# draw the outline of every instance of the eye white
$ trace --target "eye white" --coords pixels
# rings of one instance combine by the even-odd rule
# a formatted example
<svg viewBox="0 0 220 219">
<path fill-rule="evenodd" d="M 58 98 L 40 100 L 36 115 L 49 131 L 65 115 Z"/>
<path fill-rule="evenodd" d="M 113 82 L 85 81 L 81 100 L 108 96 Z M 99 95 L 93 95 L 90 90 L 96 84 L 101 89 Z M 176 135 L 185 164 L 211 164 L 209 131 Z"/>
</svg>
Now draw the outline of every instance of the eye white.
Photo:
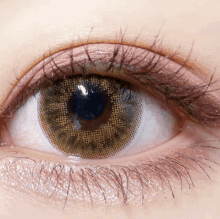
<svg viewBox="0 0 220 219">
<path fill-rule="evenodd" d="M 170 139 L 177 134 L 180 129 L 177 118 L 171 110 L 164 104 L 158 101 L 154 98 L 143 92 L 139 92 L 142 99 L 142 107 L 143 105 L 142 114 L 140 120 L 140 124 L 136 133 L 134 137 L 127 147 L 126 147 L 115 156 L 116 157 L 135 154 L 156 146 Z"/>
<path fill-rule="evenodd" d="M 179 128 L 176 117 L 172 111 L 166 106 L 144 92 L 140 92 L 143 107 L 139 125 L 133 139 L 129 142 L 127 146 L 115 155 L 112 157 L 118 157 L 130 155 L 138 153 L 146 150 L 164 142 L 168 140 L 174 136 L 178 132 Z M 40 91 L 34 96 L 30 97 L 24 105 L 16 111 L 9 125 L 9 131 L 13 141 L 16 146 L 34 149 L 35 150 L 62 155 L 64 154 L 58 150 L 51 144 L 49 140 L 44 133 L 41 127 L 38 115 L 38 101 L 40 97 Z"/>
</svg>

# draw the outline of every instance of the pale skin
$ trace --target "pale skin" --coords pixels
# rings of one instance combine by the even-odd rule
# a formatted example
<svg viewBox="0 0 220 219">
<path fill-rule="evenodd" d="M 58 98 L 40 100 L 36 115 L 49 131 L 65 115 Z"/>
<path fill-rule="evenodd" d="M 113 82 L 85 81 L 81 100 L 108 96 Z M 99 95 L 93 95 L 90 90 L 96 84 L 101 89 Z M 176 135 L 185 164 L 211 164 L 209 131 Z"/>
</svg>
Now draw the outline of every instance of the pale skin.
<svg viewBox="0 0 220 219">
<path fill-rule="evenodd" d="M 151 44 L 161 29 L 160 37 L 164 37 L 162 45 L 164 50 L 174 52 L 180 45 L 183 58 L 188 54 L 194 41 L 192 57 L 196 66 L 201 70 L 198 74 L 201 79 L 213 74 L 215 68 L 215 78 L 219 78 L 220 74 L 219 60 L 220 54 L 220 32 L 219 1 L 215 0 L 207 1 L 196 0 L 174 1 L 151 0 L 125 1 L 96 0 L 72 1 L 67 0 L 61 1 L 30 1 L 26 0 L 16 1 L 1 0 L 0 5 L 0 70 L 0 103 L 3 103 L 16 79 L 20 77 L 48 52 L 58 50 L 73 43 L 73 38 L 75 43 L 87 42 L 91 31 L 91 41 L 113 41 L 120 38 L 120 30 L 125 33 L 125 39 L 130 43 L 139 35 L 138 40 L 139 44 Z M 89 205 L 82 208 L 73 202 L 71 207 L 63 211 L 57 209 L 53 206 L 43 204 L 34 199 L 29 198 L 25 193 L 12 190 L 8 188 L 0 190 L 0 214 L 12 218 L 129 218 L 156 218 L 160 219 L 173 218 L 219 218 L 220 212 L 220 181 L 219 168 L 215 168 L 216 172 L 211 175 L 212 179 L 196 179 L 198 185 L 191 190 L 180 191 L 175 199 L 159 200 L 141 205 L 122 205 L 115 207 L 104 205 L 98 208 L 94 208 Z M 206 131 L 218 137 L 219 130 L 217 128 Z M 36 154 L 40 160 L 45 157 L 41 154 Z"/>
</svg>

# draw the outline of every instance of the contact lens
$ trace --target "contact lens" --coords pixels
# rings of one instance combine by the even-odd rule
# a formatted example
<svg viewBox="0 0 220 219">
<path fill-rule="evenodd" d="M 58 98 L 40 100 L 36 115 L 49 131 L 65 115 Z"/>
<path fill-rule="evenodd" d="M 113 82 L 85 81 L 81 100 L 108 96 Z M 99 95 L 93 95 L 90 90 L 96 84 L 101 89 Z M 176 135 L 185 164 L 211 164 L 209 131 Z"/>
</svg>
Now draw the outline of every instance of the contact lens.
<svg viewBox="0 0 220 219">
<path fill-rule="evenodd" d="M 137 130 L 142 110 L 142 100 L 138 91 L 132 87 L 129 83 L 104 77 L 99 76 L 73 77 L 73 76 L 55 81 L 52 85 L 41 89 L 38 104 L 38 114 L 40 122 L 45 134 L 54 147 L 63 153 L 70 155 L 88 159 L 100 159 L 112 156 L 127 146 L 134 136 Z"/>
</svg>

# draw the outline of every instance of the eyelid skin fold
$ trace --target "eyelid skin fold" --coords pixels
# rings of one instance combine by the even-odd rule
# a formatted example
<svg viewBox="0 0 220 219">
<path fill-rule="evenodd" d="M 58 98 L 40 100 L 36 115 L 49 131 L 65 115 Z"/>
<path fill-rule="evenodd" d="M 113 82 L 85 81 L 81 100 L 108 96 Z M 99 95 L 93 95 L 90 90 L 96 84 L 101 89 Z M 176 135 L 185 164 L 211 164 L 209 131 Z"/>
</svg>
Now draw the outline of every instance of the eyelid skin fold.
<svg viewBox="0 0 220 219">
<path fill-rule="evenodd" d="M 216 82 L 212 82 L 212 76 L 208 82 L 204 82 L 200 79 L 190 70 L 186 69 L 187 59 L 181 66 L 173 61 L 178 56 L 177 51 L 169 56 L 164 56 L 138 47 L 119 44 L 89 44 L 58 52 L 46 58 L 35 66 L 20 79 L 2 106 L 2 113 L 9 107 L 5 115 L 11 115 L 12 111 L 18 106 L 24 104 L 28 96 L 37 92 L 40 87 L 49 85 L 55 80 L 59 78 L 64 78 L 70 75 L 79 75 L 98 74 L 122 79 L 134 83 L 138 86 L 147 91 L 152 90 L 158 94 L 169 104 L 176 106 L 182 112 L 195 122 L 213 126 L 219 126 L 220 108 L 218 98 L 214 96 L 210 88 Z M 8 106 L 12 103 L 17 106 Z M 15 98 L 20 93 L 19 97 Z"/>
<path fill-rule="evenodd" d="M 219 149 L 213 141 L 205 141 L 202 135 L 196 141 L 191 135 L 189 143 L 185 141 L 182 145 L 177 141 L 165 149 L 155 149 L 164 152 L 158 156 L 154 155 L 152 161 L 149 154 L 139 158 L 135 157 L 128 163 L 117 162 L 113 165 L 99 162 L 77 164 L 70 161 L 52 161 L 48 158 L 40 159 L 32 155 L 32 151 L 15 148 L 8 149 L 1 147 L 7 151 L 1 158 L 0 172 L 2 183 L 30 194 L 35 193 L 46 199 L 60 201 L 65 208 L 68 203 L 87 202 L 95 206 L 99 203 L 110 204 L 129 204 L 144 203 L 166 193 L 175 199 L 175 192 L 176 186 L 180 189 L 187 187 L 194 188 L 193 170 L 207 178 L 211 177 L 207 170 L 219 165 L 211 156 Z M 71 74 L 80 74 L 84 75 L 97 73 L 129 80 L 147 91 L 151 90 L 164 97 L 167 103 L 175 106 L 192 120 L 205 125 L 218 126 L 220 107 L 210 89 L 212 77 L 208 83 L 203 82 L 188 69 L 185 64 L 180 65 L 174 62 L 176 53 L 169 56 L 163 56 L 146 49 L 120 44 L 90 44 L 57 52 L 44 59 L 36 65 L 19 80 L 16 86 L 4 103 L 2 111 L 2 120 L 20 105 L 24 104 L 27 97 L 36 93 L 40 87 L 47 86 L 58 78 L 63 78 Z M 195 136 L 199 134 L 186 126 L 186 134 L 192 132 Z"/>
</svg>

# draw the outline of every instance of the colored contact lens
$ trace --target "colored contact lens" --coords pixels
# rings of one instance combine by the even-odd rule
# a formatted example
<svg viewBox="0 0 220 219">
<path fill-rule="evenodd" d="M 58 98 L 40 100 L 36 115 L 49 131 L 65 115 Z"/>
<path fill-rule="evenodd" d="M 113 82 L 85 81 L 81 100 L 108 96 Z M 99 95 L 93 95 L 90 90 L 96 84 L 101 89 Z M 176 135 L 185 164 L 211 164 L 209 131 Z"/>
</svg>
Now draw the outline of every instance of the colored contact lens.
<svg viewBox="0 0 220 219">
<path fill-rule="evenodd" d="M 91 76 L 85 77 L 71 77 L 56 81 L 53 85 L 41 90 L 41 96 L 38 102 L 38 112 L 42 128 L 52 144 L 59 150 L 66 154 L 89 159 L 99 159 L 111 156 L 126 147 L 133 138 L 138 127 L 142 109 L 141 98 L 138 91 L 134 90 L 128 83 L 104 77 Z"/>
</svg>

